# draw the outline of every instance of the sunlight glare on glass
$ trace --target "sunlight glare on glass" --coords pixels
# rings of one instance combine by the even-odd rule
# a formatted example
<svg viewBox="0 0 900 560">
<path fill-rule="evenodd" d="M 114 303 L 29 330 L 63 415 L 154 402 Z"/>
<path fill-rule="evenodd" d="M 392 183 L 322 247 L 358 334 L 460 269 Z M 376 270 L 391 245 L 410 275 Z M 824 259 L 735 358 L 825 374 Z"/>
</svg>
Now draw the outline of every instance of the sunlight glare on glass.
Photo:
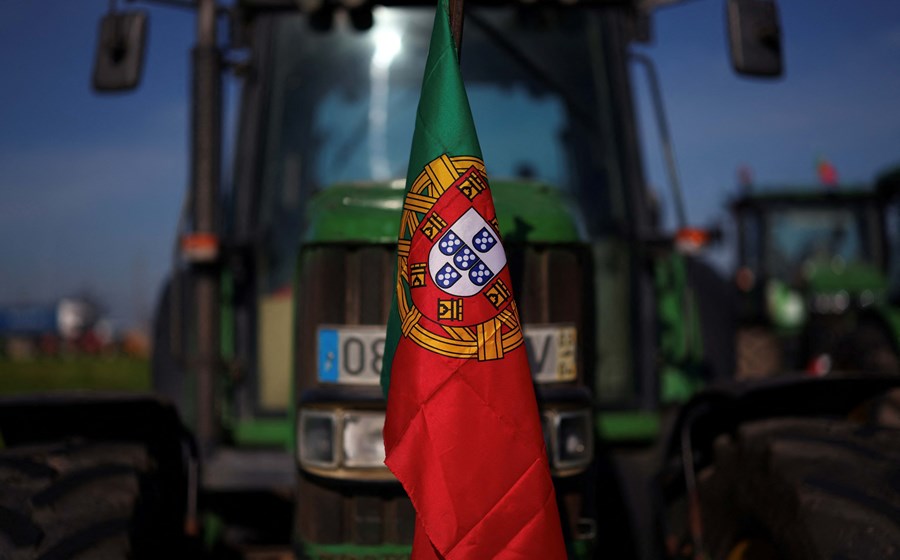
<svg viewBox="0 0 900 560">
<path fill-rule="evenodd" d="M 401 36 L 397 31 L 389 29 L 379 29 L 374 32 L 373 38 L 375 45 L 375 51 L 373 57 L 373 65 L 380 68 L 385 68 L 389 66 L 393 60 L 401 50 Z"/>
</svg>

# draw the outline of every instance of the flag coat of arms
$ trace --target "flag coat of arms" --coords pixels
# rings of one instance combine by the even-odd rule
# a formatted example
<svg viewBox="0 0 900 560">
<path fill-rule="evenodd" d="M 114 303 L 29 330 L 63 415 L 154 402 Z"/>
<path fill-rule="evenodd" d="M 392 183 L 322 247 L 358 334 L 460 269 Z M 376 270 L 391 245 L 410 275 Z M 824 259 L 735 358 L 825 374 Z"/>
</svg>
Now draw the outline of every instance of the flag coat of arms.
<svg viewBox="0 0 900 560">
<path fill-rule="evenodd" d="M 416 120 L 399 235 L 396 287 L 389 321 L 381 380 L 388 401 L 384 433 L 386 464 L 406 489 L 418 514 L 412 554 L 414 559 L 563 559 L 567 556 L 519 318 L 488 180 L 450 33 L 447 0 L 439 0 Z"/>
</svg>

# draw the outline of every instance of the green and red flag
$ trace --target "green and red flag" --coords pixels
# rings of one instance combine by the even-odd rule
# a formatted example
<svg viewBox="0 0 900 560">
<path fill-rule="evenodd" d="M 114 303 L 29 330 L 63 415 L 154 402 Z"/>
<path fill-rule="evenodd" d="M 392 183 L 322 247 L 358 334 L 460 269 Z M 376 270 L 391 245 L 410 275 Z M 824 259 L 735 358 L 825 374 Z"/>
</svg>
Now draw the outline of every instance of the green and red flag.
<svg viewBox="0 0 900 560">
<path fill-rule="evenodd" d="M 404 487 L 418 512 L 412 556 L 417 559 L 565 559 L 566 553 L 522 331 L 488 181 L 450 31 L 447 0 L 439 0 L 417 115 L 399 236 L 396 287 L 389 323 L 381 380 L 388 400 L 384 435 L 387 465 Z"/>
<path fill-rule="evenodd" d="M 820 181 L 824 186 L 835 187 L 838 183 L 838 173 L 836 167 L 827 159 L 823 157 L 819 157 L 817 160 L 816 165 L 818 176 Z"/>
</svg>

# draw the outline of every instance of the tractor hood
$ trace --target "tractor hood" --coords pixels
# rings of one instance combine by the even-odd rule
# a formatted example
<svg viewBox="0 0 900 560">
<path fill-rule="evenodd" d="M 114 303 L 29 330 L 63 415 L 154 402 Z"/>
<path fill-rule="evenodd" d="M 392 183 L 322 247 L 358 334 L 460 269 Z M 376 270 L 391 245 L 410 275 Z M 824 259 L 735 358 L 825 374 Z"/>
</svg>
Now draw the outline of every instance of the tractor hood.
<svg viewBox="0 0 900 560">
<path fill-rule="evenodd" d="M 844 291 L 850 294 L 859 294 L 867 291 L 882 294 L 887 288 L 887 280 L 883 272 L 873 266 L 860 263 L 851 263 L 839 268 L 825 265 L 810 265 L 806 271 L 805 279 L 809 292 L 814 294 L 839 292 Z"/>
<path fill-rule="evenodd" d="M 884 274 L 875 267 L 860 263 L 846 265 L 839 268 L 826 264 L 815 265 L 811 263 L 805 268 L 803 285 L 792 287 L 777 279 L 770 280 L 766 287 L 766 306 L 769 317 L 779 328 L 792 329 L 800 327 L 807 321 L 809 313 L 839 315 L 853 308 L 864 308 L 883 301 L 888 285 Z"/>
<path fill-rule="evenodd" d="M 405 190 L 402 182 L 396 181 L 389 183 L 360 183 L 335 185 L 318 192 L 311 198 L 306 221 L 307 225 L 303 238 L 303 243 L 396 243 Z M 510 181 L 498 180 L 492 182 L 491 187 L 500 229 L 507 243 L 573 243 L 585 240 L 581 218 L 570 197 L 546 184 L 528 181 Z"/>
</svg>

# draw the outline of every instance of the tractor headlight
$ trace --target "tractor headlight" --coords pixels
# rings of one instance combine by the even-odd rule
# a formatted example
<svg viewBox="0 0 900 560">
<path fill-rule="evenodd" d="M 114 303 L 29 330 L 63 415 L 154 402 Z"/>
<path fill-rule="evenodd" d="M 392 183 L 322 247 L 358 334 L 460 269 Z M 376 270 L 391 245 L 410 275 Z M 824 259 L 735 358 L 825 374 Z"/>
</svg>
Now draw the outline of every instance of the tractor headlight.
<svg viewBox="0 0 900 560">
<path fill-rule="evenodd" d="M 385 459 L 385 450 L 382 432 L 385 419 L 385 414 L 376 412 L 346 412 L 344 416 L 343 435 L 343 465 L 352 468 L 365 468 L 382 467 Z"/>
<path fill-rule="evenodd" d="M 800 327 L 806 320 L 808 312 L 806 302 L 801 294 L 784 283 L 777 280 L 771 280 L 766 287 L 766 306 L 768 314 L 777 326 L 788 328 Z"/>
<path fill-rule="evenodd" d="M 299 460 L 302 465 L 324 468 L 335 468 L 338 464 L 336 438 L 337 416 L 334 412 L 315 410 L 300 410 L 298 440 L 298 450 Z"/>
<path fill-rule="evenodd" d="M 298 416 L 297 441 L 298 459 L 300 467 L 306 471 L 321 476 L 333 478 L 365 480 L 394 480 L 393 476 L 384 464 L 385 452 L 382 433 L 385 417 L 384 411 L 362 410 L 349 410 L 337 407 L 331 408 L 318 406 L 301 409 Z"/>
<path fill-rule="evenodd" d="M 545 411 L 543 416 L 544 434 L 551 465 L 556 474 L 567 475 L 585 469 L 593 458 L 593 444 L 592 417 L 590 409 L 566 410 L 554 410 Z"/>
<path fill-rule="evenodd" d="M 816 312 L 823 314 L 840 314 L 846 311 L 852 302 L 850 296 L 846 290 L 842 290 L 832 293 L 820 293 L 815 295 L 813 299 L 813 307 Z"/>
</svg>

